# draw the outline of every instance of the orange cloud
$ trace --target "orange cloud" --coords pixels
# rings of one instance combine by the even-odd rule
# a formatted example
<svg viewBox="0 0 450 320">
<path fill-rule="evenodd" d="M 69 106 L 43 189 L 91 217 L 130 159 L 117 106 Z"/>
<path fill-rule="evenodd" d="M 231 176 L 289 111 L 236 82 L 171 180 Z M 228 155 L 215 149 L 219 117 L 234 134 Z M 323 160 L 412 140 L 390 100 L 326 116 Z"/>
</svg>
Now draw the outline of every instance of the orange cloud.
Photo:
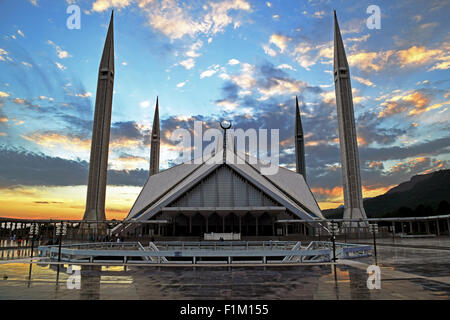
<svg viewBox="0 0 450 320">
<path fill-rule="evenodd" d="M 395 186 L 397 185 L 381 186 L 377 185 L 375 186 L 362 186 L 362 190 L 363 198 L 367 198 L 374 197 L 384 194 L 389 190 Z"/>
<path fill-rule="evenodd" d="M 311 190 L 314 194 L 318 194 L 321 198 L 325 197 L 328 201 L 331 200 L 342 200 L 343 193 L 343 189 L 341 186 L 337 186 L 331 189 L 329 188 L 324 188 L 320 187 L 316 188 L 311 188 Z"/>
<path fill-rule="evenodd" d="M 443 51 L 439 49 L 427 49 L 423 46 L 418 47 L 414 46 L 408 49 L 397 51 L 397 55 L 401 64 L 401 67 L 404 67 L 409 64 L 424 64 L 429 62 L 441 55 Z"/>
<path fill-rule="evenodd" d="M 141 142 L 140 140 L 127 138 L 128 137 L 119 137 L 111 141 L 110 142 L 110 146 L 112 149 L 125 148 L 135 148 L 140 146 Z"/>
<path fill-rule="evenodd" d="M 422 114 L 420 113 L 426 112 L 431 110 L 440 108 L 445 105 L 448 104 L 450 104 L 450 100 L 444 102 L 435 104 L 430 106 L 426 108 L 418 109 L 414 109 L 412 110 L 407 114 L 411 115 Z"/>
<path fill-rule="evenodd" d="M 374 161 L 370 162 L 368 166 L 370 167 L 368 168 L 373 168 L 382 169 L 384 168 L 383 163 L 379 161 Z"/>
<path fill-rule="evenodd" d="M 359 136 L 357 138 L 357 142 L 359 146 L 364 146 L 368 144 L 366 140 L 363 138 Z"/>
<path fill-rule="evenodd" d="M 427 107 L 430 102 L 430 98 L 419 91 L 408 91 L 408 92 L 397 94 L 391 97 L 386 99 L 381 105 L 385 107 L 384 110 L 380 111 L 378 115 L 379 118 L 382 118 L 407 111 L 411 109 L 407 115 L 413 115 L 418 114 L 434 109 L 442 107 L 445 104 L 450 103 L 450 101 L 437 104 Z"/>
<path fill-rule="evenodd" d="M 22 136 L 22 138 L 35 143 L 42 146 L 50 148 L 54 148 L 58 146 L 63 146 L 67 148 L 81 150 L 90 150 L 91 144 L 91 139 L 82 139 L 78 137 L 74 136 L 68 136 L 57 133 L 37 133 L 37 132 L 27 136 Z"/>
<path fill-rule="evenodd" d="M 0 188 L 0 216 L 15 218 L 38 219 L 81 219 L 84 213 L 87 188 L 86 186 L 65 186 L 61 187 L 31 186 L 23 186 L 12 188 Z M 121 186 L 107 186 L 106 207 L 107 219 L 121 219 L 125 218 L 140 191 L 141 187 Z"/>
<path fill-rule="evenodd" d="M 142 157 L 137 156 L 125 155 L 127 156 L 122 156 L 115 159 L 112 159 L 112 167 L 117 170 L 132 170 L 138 168 L 143 165 L 147 166 L 149 160 Z"/>
<path fill-rule="evenodd" d="M 418 158 L 408 160 L 404 162 L 399 162 L 395 165 L 392 167 L 391 172 L 392 173 L 400 172 L 413 169 L 418 165 L 425 162 L 430 161 L 430 158 L 428 157 L 416 157 Z"/>
</svg>

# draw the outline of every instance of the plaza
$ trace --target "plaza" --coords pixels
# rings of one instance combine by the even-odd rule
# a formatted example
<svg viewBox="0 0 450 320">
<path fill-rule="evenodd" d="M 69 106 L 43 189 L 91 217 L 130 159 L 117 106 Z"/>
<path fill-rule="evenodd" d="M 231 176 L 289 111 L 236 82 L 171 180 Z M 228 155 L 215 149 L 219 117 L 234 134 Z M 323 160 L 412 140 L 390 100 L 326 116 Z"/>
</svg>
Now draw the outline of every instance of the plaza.
<svg viewBox="0 0 450 320">
<path fill-rule="evenodd" d="M 305 299 L 348 300 L 409 299 L 448 300 L 450 292 L 450 240 L 446 235 L 437 238 L 403 239 L 378 239 L 377 255 L 376 262 L 374 256 L 349 260 L 343 259 L 336 262 L 282 265 L 182 266 L 142 266 L 130 264 L 126 265 L 73 265 L 72 270 L 80 269 L 80 289 L 68 289 L 67 281 L 71 274 L 66 273 L 68 264 L 63 262 L 57 282 L 57 265 L 35 262 L 32 266 L 30 274 L 29 253 L 25 251 L 11 259 L 0 259 L 0 299 L 175 299 Z M 381 289 L 371 289 L 367 287 L 367 267 L 377 263 L 381 271 Z"/>
</svg>

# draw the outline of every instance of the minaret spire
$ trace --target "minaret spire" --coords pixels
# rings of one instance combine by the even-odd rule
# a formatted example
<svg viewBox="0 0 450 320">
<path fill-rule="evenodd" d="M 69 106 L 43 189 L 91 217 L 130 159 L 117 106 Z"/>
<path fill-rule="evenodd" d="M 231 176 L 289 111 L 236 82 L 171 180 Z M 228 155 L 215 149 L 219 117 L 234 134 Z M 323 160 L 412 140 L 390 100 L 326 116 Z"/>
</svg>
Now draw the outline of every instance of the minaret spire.
<svg viewBox="0 0 450 320">
<path fill-rule="evenodd" d="M 96 96 L 93 129 L 91 147 L 89 173 L 89 178 L 87 191 L 86 210 L 84 214 L 83 220 L 100 222 L 106 220 L 105 213 L 105 200 L 107 180 L 107 173 L 110 131 L 113 92 L 114 78 L 114 54 L 113 13 L 112 13 L 101 60 L 99 68 Z M 94 228 L 100 227 L 97 223 Z"/>
<path fill-rule="evenodd" d="M 344 195 L 344 219 L 354 219 L 367 218 L 363 205 L 359 158 L 357 140 L 352 93 L 350 78 L 350 72 L 340 31 L 335 10 L 334 10 L 334 23 L 335 27 L 334 34 L 334 75 L 339 134 L 340 148 Z"/>
<path fill-rule="evenodd" d="M 160 146 L 160 133 L 159 112 L 159 108 L 158 97 L 157 97 L 155 110 L 152 129 L 151 135 L 151 139 L 150 162 L 150 175 L 158 174 L 159 170 Z"/>
<path fill-rule="evenodd" d="M 302 175 L 306 181 L 306 168 L 305 157 L 304 138 L 302 125 L 301 118 L 298 101 L 298 97 L 296 95 L 296 104 L 295 127 L 295 144 L 296 166 L 296 172 Z"/>
</svg>

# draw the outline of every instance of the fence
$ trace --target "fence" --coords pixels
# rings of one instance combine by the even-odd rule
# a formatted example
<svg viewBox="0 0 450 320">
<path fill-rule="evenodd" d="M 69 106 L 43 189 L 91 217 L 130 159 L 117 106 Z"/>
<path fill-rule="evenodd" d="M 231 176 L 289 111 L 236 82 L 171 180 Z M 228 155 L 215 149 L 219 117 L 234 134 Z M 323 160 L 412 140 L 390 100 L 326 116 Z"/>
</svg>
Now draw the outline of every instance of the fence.
<svg viewBox="0 0 450 320">
<path fill-rule="evenodd" d="M 88 221 L 70 220 L 32 220 L 0 218 L 0 229 L 1 249 L 13 247 L 18 247 L 20 239 L 22 248 L 31 248 L 35 240 L 38 244 L 53 245 L 61 241 L 65 243 L 115 241 L 157 241 L 173 240 L 188 241 L 203 241 L 203 236 L 170 237 L 141 231 L 148 230 L 147 226 L 156 222 L 142 222 L 126 221 L 126 225 L 131 225 L 134 231 L 130 233 L 118 234 L 112 232 L 125 221 L 111 220 L 100 223 Z M 437 237 L 449 235 L 450 223 L 450 215 L 440 215 L 442 216 L 397 218 L 379 218 L 359 220 L 346 220 L 342 219 L 305 221 L 299 220 L 277 220 L 277 224 L 291 227 L 291 229 L 306 231 L 297 233 L 286 233 L 282 235 L 266 236 L 241 236 L 241 240 L 287 240 L 298 241 L 302 240 L 319 241 L 328 241 L 333 234 L 338 241 L 346 242 L 351 239 L 369 239 L 373 236 L 369 229 L 369 224 L 378 224 L 377 238 L 390 238 L 394 239 L 406 237 Z M 332 224 L 336 225 L 334 231 L 330 228 Z M 301 228 L 294 228 L 298 224 Z"/>
</svg>

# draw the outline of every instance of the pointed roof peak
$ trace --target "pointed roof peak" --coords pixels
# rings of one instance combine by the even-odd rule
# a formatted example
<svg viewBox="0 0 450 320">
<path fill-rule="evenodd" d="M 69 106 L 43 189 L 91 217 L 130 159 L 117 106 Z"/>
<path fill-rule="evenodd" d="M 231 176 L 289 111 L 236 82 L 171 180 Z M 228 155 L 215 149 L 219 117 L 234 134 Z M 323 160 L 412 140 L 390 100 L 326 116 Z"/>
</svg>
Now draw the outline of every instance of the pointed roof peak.
<svg viewBox="0 0 450 320">
<path fill-rule="evenodd" d="M 158 134 L 159 137 L 160 128 L 159 119 L 159 104 L 158 97 L 157 95 L 155 110 L 153 123 L 152 130 L 152 137 L 154 134 Z"/>
<path fill-rule="evenodd" d="M 296 107 L 295 124 L 295 134 L 296 136 L 301 135 L 303 135 L 303 132 L 301 118 L 298 101 L 298 97 L 296 95 Z"/>
<path fill-rule="evenodd" d="M 100 69 L 105 69 L 112 70 L 114 73 L 114 25 L 113 12 L 112 12 L 105 42 L 100 65 Z"/>
<path fill-rule="evenodd" d="M 348 68 L 348 64 L 347 60 L 344 46 L 339 26 L 338 19 L 337 20 L 336 10 L 334 10 L 334 65 L 335 69 L 340 68 Z"/>
</svg>

